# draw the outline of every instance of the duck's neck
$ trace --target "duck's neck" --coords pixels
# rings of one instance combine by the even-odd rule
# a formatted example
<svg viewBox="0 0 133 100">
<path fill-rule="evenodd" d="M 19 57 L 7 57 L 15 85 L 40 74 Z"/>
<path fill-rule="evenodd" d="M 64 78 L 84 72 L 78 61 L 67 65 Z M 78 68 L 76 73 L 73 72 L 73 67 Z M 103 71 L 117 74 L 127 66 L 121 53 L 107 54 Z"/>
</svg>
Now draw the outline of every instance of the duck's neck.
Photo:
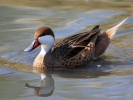
<svg viewBox="0 0 133 100">
<path fill-rule="evenodd" d="M 50 51 L 51 47 L 50 45 L 43 45 L 42 43 L 41 48 L 41 50 L 39 54 L 39 55 L 44 57 L 49 51 Z"/>
<path fill-rule="evenodd" d="M 38 68 L 45 68 L 46 67 L 44 63 L 44 59 L 47 60 L 45 57 L 47 53 L 48 54 L 50 54 L 50 51 L 52 46 L 47 45 L 43 45 L 42 43 L 41 47 L 41 51 L 40 52 L 35 59 L 33 63 L 33 67 Z M 51 55 L 47 56 L 49 57 Z"/>
</svg>

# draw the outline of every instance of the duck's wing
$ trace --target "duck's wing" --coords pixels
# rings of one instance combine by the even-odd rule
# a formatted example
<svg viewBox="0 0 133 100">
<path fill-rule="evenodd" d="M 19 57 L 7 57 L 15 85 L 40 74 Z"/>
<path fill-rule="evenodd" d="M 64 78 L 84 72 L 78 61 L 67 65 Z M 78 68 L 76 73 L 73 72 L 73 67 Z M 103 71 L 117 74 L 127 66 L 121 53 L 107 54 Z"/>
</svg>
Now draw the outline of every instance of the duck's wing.
<svg viewBox="0 0 133 100">
<path fill-rule="evenodd" d="M 97 38 L 97 37 L 100 33 L 99 25 L 96 26 L 91 30 L 92 31 L 80 33 L 66 38 L 60 41 L 53 46 L 52 51 L 52 52 L 54 56 L 55 57 L 60 58 L 58 57 L 62 58 L 66 58 L 66 59 L 70 58 L 74 56 L 83 50 L 83 49 L 88 48 L 94 48 L 95 46 L 95 42 Z"/>
</svg>

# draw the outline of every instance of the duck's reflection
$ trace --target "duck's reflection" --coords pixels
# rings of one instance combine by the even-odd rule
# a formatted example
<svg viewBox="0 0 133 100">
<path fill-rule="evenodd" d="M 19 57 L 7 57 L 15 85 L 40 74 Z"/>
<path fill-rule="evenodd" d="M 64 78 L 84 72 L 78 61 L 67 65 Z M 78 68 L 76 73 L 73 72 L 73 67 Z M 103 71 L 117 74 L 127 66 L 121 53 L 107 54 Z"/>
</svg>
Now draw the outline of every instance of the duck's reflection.
<svg viewBox="0 0 133 100">
<path fill-rule="evenodd" d="M 111 72 L 106 71 L 106 69 L 108 69 L 106 62 L 101 59 L 98 59 L 100 60 L 94 62 L 93 60 L 92 64 L 91 62 L 89 67 L 89 65 L 83 66 L 85 68 L 69 69 L 62 69 L 58 70 L 60 69 L 55 70 L 57 69 L 52 70 L 48 71 L 50 70 L 47 70 L 39 68 L 35 68 L 34 66 L 33 71 L 35 73 L 41 74 L 40 75 L 41 77 L 40 86 L 34 86 L 27 83 L 26 82 L 25 87 L 29 88 L 33 88 L 36 96 L 46 97 L 52 95 L 52 94 L 54 90 L 54 79 L 52 78 L 52 74 L 56 74 L 59 77 L 68 78 L 72 78 L 76 79 L 74 78 L 78 79 L 77 78 L 81 79 L 84 78 L 82 79 L 87 78 L 97 78 L 101 76 L 107 76 L 111 75 Z M 98 67 L 95 65 L 97 65 L 99 64 L 102 66 Z M 104 62 L 106 63 L 103 63 Z"/>
<path fill-rule="evenodd" d="M 36 96 L 46 97 L 52 95 L 52 94 L 54 90 L 54 81 L 50 72 L 51 71 L 47 71 L 43 69 L 34 68 L 33 71 L 35 73 L 39 73 L 41 77 L 40 86 L 33 86 L 28 83 L 25 84 L 25 87 L 29 88 L 33 88 L 35 91 L 34 92 Z"/>
</svg>

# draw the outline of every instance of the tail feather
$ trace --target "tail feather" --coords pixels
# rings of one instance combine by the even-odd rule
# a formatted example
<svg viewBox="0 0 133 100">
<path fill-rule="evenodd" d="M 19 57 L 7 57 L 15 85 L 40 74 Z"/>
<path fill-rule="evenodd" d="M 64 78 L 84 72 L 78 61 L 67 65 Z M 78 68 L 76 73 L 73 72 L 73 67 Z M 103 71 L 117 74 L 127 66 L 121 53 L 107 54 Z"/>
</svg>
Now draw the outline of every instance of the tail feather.
<svg viewBox="0 0 133 100">
<path fill-rule="evenodd" d="M 117 25 L 107 30 L 106 33 L 110 39 L 112 39 L 118 29 L 127 19 L 128 18 L 125 19 Z"/>
</svg>

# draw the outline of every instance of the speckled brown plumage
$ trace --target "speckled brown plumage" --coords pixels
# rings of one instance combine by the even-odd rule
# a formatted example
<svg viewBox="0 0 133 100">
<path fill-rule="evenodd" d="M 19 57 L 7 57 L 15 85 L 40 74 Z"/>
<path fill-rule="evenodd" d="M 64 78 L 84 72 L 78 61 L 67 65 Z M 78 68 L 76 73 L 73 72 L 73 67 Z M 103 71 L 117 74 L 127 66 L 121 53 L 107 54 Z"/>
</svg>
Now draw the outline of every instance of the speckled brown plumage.
<svg viewBox="0 0 133 100">
<path fill-rule="evenodd" d="M 99 25 L 95 26 L 91 31 L 80 33 L 66 38 L 60 41 L 53 45 L 54 39 L 55 39 L 53 31 L 50 28 L 46 27 L 42 27 L 36 30 L 34 37 L 34 41 L 32 43 L 31 47 L 26 48 L 25 51 L 31 51 L 33 50 L 41 44 L 41 51 L 35 59 L 33 65 L 34 68 L 45 68 L 49 69 L 58 68 L 74 68 L 83 65 L 103 54 L 107 48 L 110 42 L 110 41 L 116 32 L 119 27 L 127 20 L 125 19 L 120 23 L 112 28 L 111 28 L 106 31 L 102 33 L 100 32 Z M 44 43 L 44 40 L 48 40 L 46 41 Z"/>
<path fill-rule="evenodd" d="M 90 32 L 88 32 L 80 33 L 66 38 L 60 41 L 54 45 L 52 49 L 50 54 L 45 56 L 44 59 L 45 66 L 49 66 L 46 68 L 72 68 L 80 66 L 84 64 L 90 60 L 95 58 L 95 43 L 97 39 L 98 35 L 100 35 L 100 31 L 99 26 L 94 27 Z M 75 45 L 77 47 L 71 47 L 71 45 Z M 50 56 L 52 58 L 49 58 Z M 47 57 L 48 55 L 49 57 Z M 50 59 L 52 60 L 49 60 Z"/>
<path fill-rule="evenodd" d="M 44 68 L 45 64 L 44 66 L 44 56 L 38 55 L 35 59 L 33 63 L 33 67 L 36 68 L 36 67 L 39 68 Z"/>
</svg>

